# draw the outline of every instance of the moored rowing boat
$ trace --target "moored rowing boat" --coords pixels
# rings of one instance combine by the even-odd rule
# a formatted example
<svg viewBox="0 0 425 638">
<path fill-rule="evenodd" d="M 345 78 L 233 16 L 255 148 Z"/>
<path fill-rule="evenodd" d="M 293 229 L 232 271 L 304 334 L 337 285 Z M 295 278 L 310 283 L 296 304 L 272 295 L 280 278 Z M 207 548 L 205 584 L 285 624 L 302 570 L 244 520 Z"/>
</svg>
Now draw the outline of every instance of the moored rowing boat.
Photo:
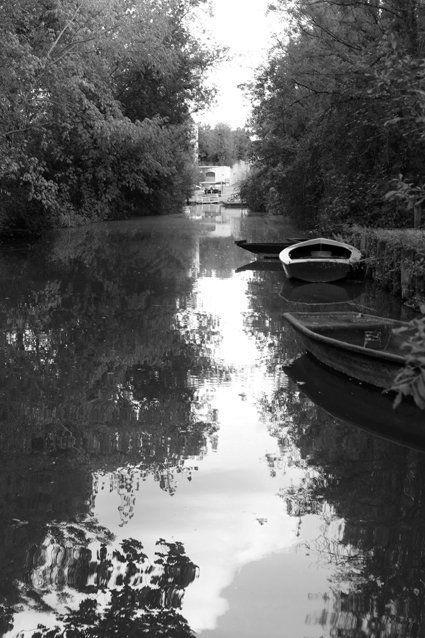
<svg viewBox="0 0 425 638">
<path fill-rule="evenodd" d="M 308 282 L 331 282 L 344 279 L 360 261 L 362 256 L 360 251 L 355 247 L 345 243 L 330 239 L 316 238 L 296 243 L 283 249 L 278 255 L 287 279 L 295 278 Z"/>
<path fill-rule="evenodd" d="M 283 317 L 294 329 L 301 339 L 305 349 L 321 362 L 336 370 L 356 379 L 383 388 L 390 388 L 398 372 L 406 364 L 406 355 L 403 349 L 403 343 L 408 333 L 403 333 L 403 337 L 395 333 L 394 328 L 409 327 L 407 323 L 389 318 L 355 312 L 315 313 L 293 312 L 295 313 L 284 313 Z"/>
<path fill-rule="evenodd" d="M 302 238 L 288 238 L 278 242 L 249 242 L 245 239 L 241 240 L 235 240 L 235 244 L 239 247 L 259 256 L 264 257 L 271 257 L 278 258 L 280 252 L 284 249 L 302 241 Z"/>
</svg>

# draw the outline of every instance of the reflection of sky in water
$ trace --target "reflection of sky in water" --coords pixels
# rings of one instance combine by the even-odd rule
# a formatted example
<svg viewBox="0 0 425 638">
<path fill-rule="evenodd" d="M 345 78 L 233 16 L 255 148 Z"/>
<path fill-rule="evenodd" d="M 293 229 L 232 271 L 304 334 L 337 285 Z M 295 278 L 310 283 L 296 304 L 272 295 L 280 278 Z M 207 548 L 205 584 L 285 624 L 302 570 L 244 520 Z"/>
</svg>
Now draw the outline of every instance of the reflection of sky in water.
<svg viewBox="0 0 425 638">
<path fill-rule="evenodd" d="M 236 277 L 227 279 L 200 278 L 197 283 L 197 306 L 199 310 L 217 317 L 219 321 L 220 340 L 214 354 L 215 359 L 233 367 L 243 366 L 254 367 L 258 353 L 255 341 L 244 332 L 244 317 L 249 311 L 249 299 L 244 288 L 244 282 Z"/>
<path fill-rule="evenodd" d="M 245 315 L 250 312 L 245 279 L 201 278 L 198 282 L 194 303 L 198 312 L 211 314 L 217 318 L 219 334 L 213 350 L 216 360 L 232 369 L 230 381 L 220 383 L 213 378 L 197 389 L 202 411 L 202 396 L 207 396 L 217 415 L 218 435 L 217 449 L 208 453 L 202 460 L 187 459 L 187 465 L 198 467 L 190 483 L 182 474 L 173 497 L 150 478 L 141 483 L 135 495 L 134 516 L 122 527 L 119 512 L 121 497 L 108 492 L 108 475 L 99 479 L 106 486 L 97 493 L 94 513 L 100 522 L 122 538 L 136 538 L 142 541 L 149 554 L 153 555 L 155 542 L 160 538 L 182 542 L 190 559 L 200 567 L 200 577 L 188 587 L 183 603 L 183 613 L 194 630 L 206 636 L 282 636 L 282 626 L 291 627 L 291 638 L 319 635 L 313 627 L 305 628 L 306 615 L 315 609 L 323 609 L 323 600 L 308 600 L 308 594 L 328 592 L 329 567 L 318 568 L 315 556 L 307 556 L 300 543 L 320 536 L 324 522 L 315 516 L 305 517 L 297 537 L 297 518 L 286 515 L 284 501 L 277 495 L 279 490 L 301 481 L 304 471 L 287 464 L 285 470 L 272 477 L 265 456 L 282 456 L 276 440 L 269 435 L 266 425 L 260 421 L 257 399 L 263 394 L 270 395 L 277 381 L 257 364 L 261 354 L 255 339 L 244 331 Z"/>
</svg>

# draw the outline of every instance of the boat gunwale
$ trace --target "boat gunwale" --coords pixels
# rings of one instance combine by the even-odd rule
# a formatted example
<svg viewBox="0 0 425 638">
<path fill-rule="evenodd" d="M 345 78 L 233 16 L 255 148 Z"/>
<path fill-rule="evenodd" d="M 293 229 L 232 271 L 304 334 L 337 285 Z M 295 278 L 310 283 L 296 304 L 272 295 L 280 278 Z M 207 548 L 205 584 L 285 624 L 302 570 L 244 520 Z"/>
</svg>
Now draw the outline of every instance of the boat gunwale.
<svg viewBox="0 0 425 638">
<path fill-rule="evenodd" d="M 306 263 L 310 265 L 313 264 L 315 265 L 320 264 L 345 264 L 349 265 L 352 263 L 357 263 L 357 258 L 356 261 L 351 262 L 352 256 L 348 257 L 337 257 L 333 256 L 327 257 L 311 257 L 313 256 L 292 259 L 289 257 L 288 261 L 284 262 L 279 256 L 284 265 L 301 265 Z M 288 249 L 284 249 L 282 252 Z"/>
<path fill-rule="evenodd" d="M 396 363 L 401 366 L 405 365 L 406 361 L 406 357 L 397 354 L 353 344 L 320 334 L 304 325 L 297 317 L 300 315 L 311 317 L 316 314 L 322 316 L 324 313 L 290 313 L 286 312 L 282 315 L 290 324 L 302 334 L 316 342 L 318 342 L 335 347 L 340 350 L 344 350 L 357 353 L 371 358 L 384 360 Z M 395 323 L 401 327 L 407 325 L 403 321 L 391 320 L 387 323 Z M 367 317 L 375 317 L 375 315 L 361 315 Z M 384 319 L 386 318 L 376 317 L 379 319 Z"/>
</svg>

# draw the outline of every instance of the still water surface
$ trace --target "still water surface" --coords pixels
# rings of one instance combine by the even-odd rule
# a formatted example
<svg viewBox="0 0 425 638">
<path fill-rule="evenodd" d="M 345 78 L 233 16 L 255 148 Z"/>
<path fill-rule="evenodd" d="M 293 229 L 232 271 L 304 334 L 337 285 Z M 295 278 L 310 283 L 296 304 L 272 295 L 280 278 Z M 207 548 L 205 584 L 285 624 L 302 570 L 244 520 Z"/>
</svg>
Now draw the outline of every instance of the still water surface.
<svg viewBox="0 0 425 638">
<path fill-rule="evenodd" d="M 278 240 L 292 232 L 278 219 L 247 215 L 247 211 L 203 207 L 181 216 L 114 223 L 61 232 L 32 248 L 4 248 L 0 258 L 1 314 L 1 461 L 0 634 L 7 636 L 62 636 L 70 628 L 73 636 L 168 636 L 172 638 L 305 638 L 339 636 L 424 636 L 425 458 L 421 451 L 375 436 L 345 419 L 308 397 L 308 381 L 299 382 L 303 351 L 281 319 L 284 311 L 306 303 L 306 291 L 286 287 L 281 267 L 245 268 L 254 258 L 234 244 L 234 239 Z M 369 285 L 333 291 L 331 301 L 355 302 L 388 316 L 404 317 L 408 311 Z M 314 380 L 321 379 L 321 371 L 312 369 Z"/>
</svg>

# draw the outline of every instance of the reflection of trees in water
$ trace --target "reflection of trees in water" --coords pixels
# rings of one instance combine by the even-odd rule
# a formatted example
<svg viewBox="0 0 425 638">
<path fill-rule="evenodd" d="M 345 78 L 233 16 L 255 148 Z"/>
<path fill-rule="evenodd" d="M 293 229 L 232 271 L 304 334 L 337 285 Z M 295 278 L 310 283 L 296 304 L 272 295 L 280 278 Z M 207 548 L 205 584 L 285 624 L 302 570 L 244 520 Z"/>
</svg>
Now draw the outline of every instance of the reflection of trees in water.
<svg viewBox="0 0 425 638">
<path fill-rule="evenodd" d="M 25 567 L 28 548 L 34 544 L 41 543 L 45 535 L 45 525 L 52 520 L 64 520 L 64 524 L 77 518 L 86 519 L 90 511 L 92 481 L 90 470 L 85 463 L 76 463 L 74 459 L 63 457 L 47 458 L 41 455 L 18 458 L 16 456 L 8 459 L 3 456 L 0 475 L 0 596 L 3 603 L 18 604 L 21 596 L 20 584 L 25 577 Z"/>
<path fill-rule="evenodd" d="M 189 481 L 196 467 L 186 459 L 204 455 L 209 442 L 213 446 L 217 427 L 216 418 L 207 401 L 200 407 L 196 381 L 202 380 L 214 366 L 214 375 L 226 374 L 212 362 L 213 353 L 205 345 L 216 326 L 204 313 L 201 324 L 187 326 L 180 315 L 194 289 L 191 274 L 196 247 L 191 233 L 177 233 L 170 243 L 169 221 L 156 220 L 152 228 L 147 223 L 144 231 L 118 232 L 111 223 L 107 230 L 87 229 L 62 233 L 45 254 L 42 249 L 17 257 L 12 269 L 0 271 L 0 358 L 0 438 L 2 461 L 0 488 L 6 496 L 0 508 L 0 521 L 3 532 L 0 544 L 1 588 L 4 602 L 19 603 L 26 549 L 45 536 L 45 527 L 52 519 L 63 521 L 65 526 L 75 519 L 86 519 L 93 494 L 92 477 L 108 473 L 121 498 L 122 524 L 131 517 L 138 483 L 151 475 L 164 490 L 174 493 L 180 476 Z"/>
<path fill-rule="evenodd" d="M 242 216 L 240 224 L 240 237 L 249 241 L 270 242 L 283 241 L 288 237 L 296 237 L 302 234 L 298 228 L 294 228 L 292 224 L 282 215 L 266 215 L 255 213 L 250 211 L 248 215 Z"/>
<path fill-rule="evenodd" d="M 307 616 L 306 625 L 321 625 L 330 637 L 361 638 L 418 638 L 422 635 L 413 614 L 409 616 L 409 613 L 397 616 L 394 612 L 393 603 L 389 602 L 382 614 L 374 601 L 355 593 L 346 594 L 338 592 L 333 600 L 325 596 L 317 597 L 318 603 L 322 606 L 320 610 Z"/>
<path fill-rule="evenodd" d="M 177 463 L 170 459 L 168 468 L 163 462 L 159 467 L 156 463 L 153 467 L 149 466 L 144 462 L 137 466 L 128 464 L 105 474 L 98 472 L 94 475 L 93 490 L 93 496 L 103 492 L 109 493 L 114 492 L 119 496 L 120 502 L 118 507 L 121 528 L 128 523 L 134 515 L 137 494 L 139 493 L 141 484 L 149 477 L 153 477 L 158 483 L 160 488 L 171 495 L 175 493 L 180 480 L 192 481 L 193 472 L 197 471 L 198 467 L 195 463 L 189 465 L 180 459 Z"/>
<path fill-rule="evenodd" d="M 336 568 L 333 586 L 337 598 L 331 611 L 324 606 L 322 615 L 310 618 L 310 622 L 327 624 L 336 635 L 357 636 L 387 635 L 397 637 L 422 636 L 425 630 L 423 599 L 425 592 L 423 577 L 425 565 L 425 458 L 422 454 L 372 436 L 361 430 L 345 424 L 313 404 L 294 383 L 289 382 L 287 387 L 280 388 L 270 400 L 264 399 L 263 408 L 271 422 L 270 431 L 278 440 L 282 458 L 270 463 L 274 472 L 278 472 L 283 459 L 288 464 L 288 453 L 292 463 L 309 470 L 297 487 L 293 486 L 281 493 L 289 514 L 302 518 L 305 514 L 318 513 L 328 524 L 337 517 L 344 520 L 344 524 L 336 538 L 320 536 L 312 548 L 319 557 Z M 293 446 L 299 449 L 300 457 L 290 451 Z"/>
<path fill-rule="evenodd" d="M 34 543 L 29 547 L 27 555 L 25 585 L 31 592 L 35 591 L 40 592 L 40 598 L 45 592 L 54 591 L 60 591 L 67 587 L 83 590 L 87 587 L 92 561 L 92 551 L 89 547 L 90 544 L 105 546 L 113 541 L 113 535 L 94 521 L 87 520 L 82 524 L 70 522 L 66 524 L 56 525 L 52 524 L 48 526 L 46 536 L 38 543 Z"/>
<path fill-rule="evenodd" d="M 53 584 L 64 593 L 67 606 L 73 601 L 69 588 L 76 589 L 87 596 L 80 602 L 78 609 L 58 616 L 62 626 L 54 629 L 41 628 L 33 634 L 33 638 L 68 636 L 101 637 L 120 636 L 162 636 L 188 638 L 194 635 L 180 612 L 185 589 L 198 576 L 198 569 L 185 554 L 182 544 L 178 542 L 167 543 L 163 538 L 158 541 L 154 560 L 150 562 L 140 542 L 133 539 L 122 540 L 119 547 L 112 548 L 103 543 L 99 544 L 95 553 L 82 544 L 78 549 L 78 542 L 83 540 L 78 529 L 67 528 L 67 539 L 59 529 L 53 531 L 43 546 L 32 553 L 30 567 L 32 580 L 49 588 Z M 67 545 L 70 534 L 76 537 Z"/>
<path fill-rule="evenodd" d="M 92 454 L 127 454 L 141 449 L 137 439 L 143 431 L 156 439 L 149 447 L 158 453 L 164 439 L 174 438 L 171 448 L 183 445 L 179 455 L 195 454 L 204 448 L 206 435 L 193 412 L 194 389 L 188 382 L 188 374 L 204 375 L 211 364 L 202 342 L 191 341 L 176 320 L 178 295 L 184 298 L 190 294 L 192 282 L 189 278 L 192 237 L 183 235 L 170 246 L 169 235 L 159 233 L 152 242 L 152 229 L 148 226 L 146 232 L 132 235 L 98 231 L 66 234 L 70 242 L 63 242 L 51 263 L 32 256 L 23 274 L 23 285 L 8 292 L 0 318 L 3 328 L 0 345 L 5 363 L 0 371 L 2 390 L 1 436 L 8 453 L 53 452 L 71 448 Z M 184 436 L 176 437 L 183 430 Z"/>
<path fill-rule="evenodd" d="M 234 245 L 234 241 L 232 237 L 210 237 L 200 241 L 199 249 L 200 275 L 209 277 L 213 274 L 217 277 L 227 278 L 237 266 L 237 254 L 233 249 Z"/>
<path fill-rule="evenodd" d="M 247 283 L 251 312 L 245 319 L 245 329 L 256 341 L 260 356 L 261 363 L 269 374 L 274 374 L 283 364 L 296 356 L 300 353 L 300 347 L 293 334 L 288 331 L 285 323 L 282 318 L 285 308 L 281 298 L 278 294 L 282 285 L 283 269 L 268 271 L 253 271 L 251 277 Z"/>
</svg>

